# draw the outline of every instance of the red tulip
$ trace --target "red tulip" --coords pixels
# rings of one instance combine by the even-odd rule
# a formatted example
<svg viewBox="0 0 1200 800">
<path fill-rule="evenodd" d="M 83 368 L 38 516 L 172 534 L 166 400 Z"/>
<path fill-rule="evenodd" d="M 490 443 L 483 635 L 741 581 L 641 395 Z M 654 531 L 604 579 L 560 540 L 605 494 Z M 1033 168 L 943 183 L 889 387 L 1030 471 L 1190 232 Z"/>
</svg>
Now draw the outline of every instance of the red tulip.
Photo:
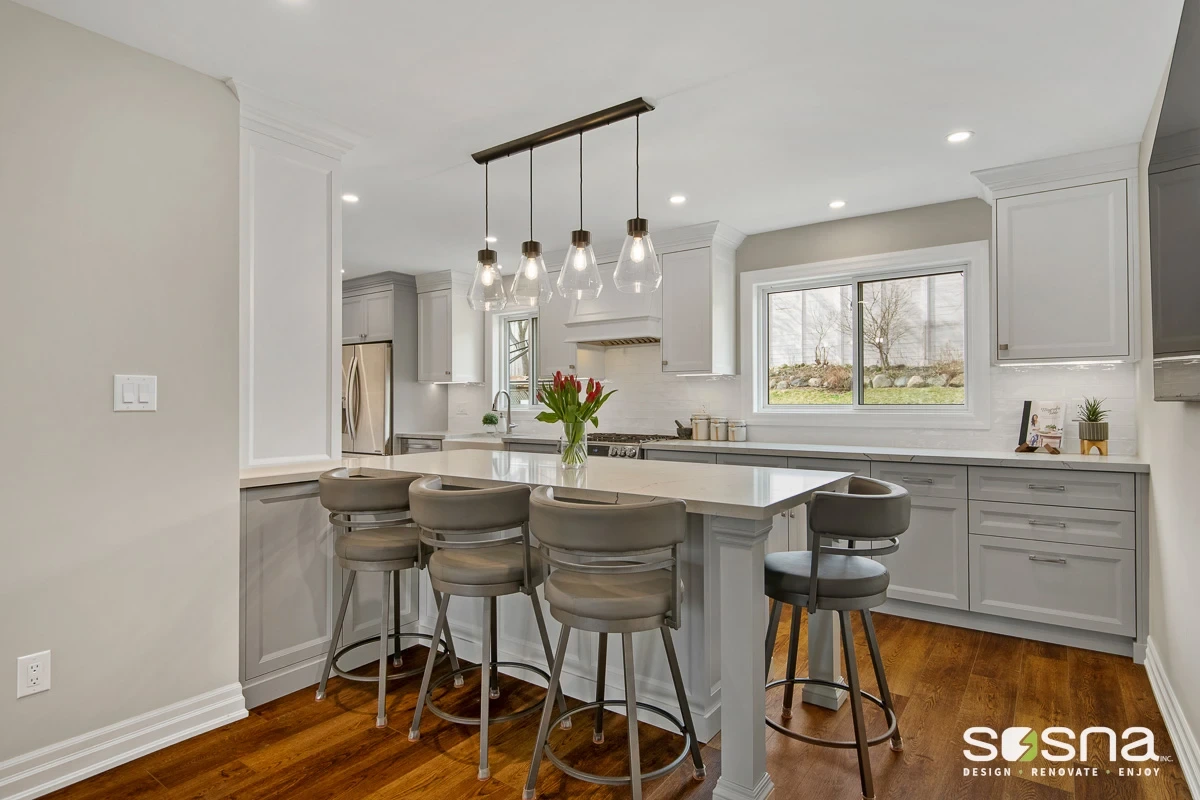
<svg viewBox="0 0 1200 800">
<path fill-rule="evenodd" d="M 539 391 L 536 396 L 539 403 L 543 403 L 544 399 L 543 395 L 541 391 Z"/>
<path fill-rule="evenodd" d="M 590 397 L 595 388 L 595 382 L 593 378 L 589 378 L 587 386 L 587 393 Z"/>
</svg>

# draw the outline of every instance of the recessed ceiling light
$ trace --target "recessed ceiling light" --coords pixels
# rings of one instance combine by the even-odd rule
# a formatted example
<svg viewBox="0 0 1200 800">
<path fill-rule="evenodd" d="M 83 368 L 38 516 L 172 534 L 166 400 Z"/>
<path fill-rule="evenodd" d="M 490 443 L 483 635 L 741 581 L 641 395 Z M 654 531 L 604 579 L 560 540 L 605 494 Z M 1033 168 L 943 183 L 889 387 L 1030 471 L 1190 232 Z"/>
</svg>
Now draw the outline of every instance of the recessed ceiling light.
<svg viewBox="0 0 1200 800">
<path fill-rule="evenodd" d="M 682 204 L 686 202 L 686 197 L 682 195 L 674 195 L 669 198 L 669 201 L 673 204 Z"/>
<path fill-rule="evenodd" d="M 356 195 L 347 193 L 348 194 L 343 194 L 341 199 L 345 202 L 353 204 L 358 202 L 360 198 Z"/>
<path fill-rule="evenodd" d="M 839 209 L 843 208 L 847 203 L 843 200 L 834 200 L 829 203 L 829 208 L 834 209 Z"/>
<path fill-rule="evenodd" d="M 966 141 L 974 135 L 972 131 L 965 130 L 961 131 L 956 131 L 949 134 L 946 138 L 949 143 L 961 143 Z"/>
<path fill-rule="evenodd" d="M 341 272 L 343 275 L 345 271 L 344 267 L 342 270 L 341 268 Z"/>
</svg>

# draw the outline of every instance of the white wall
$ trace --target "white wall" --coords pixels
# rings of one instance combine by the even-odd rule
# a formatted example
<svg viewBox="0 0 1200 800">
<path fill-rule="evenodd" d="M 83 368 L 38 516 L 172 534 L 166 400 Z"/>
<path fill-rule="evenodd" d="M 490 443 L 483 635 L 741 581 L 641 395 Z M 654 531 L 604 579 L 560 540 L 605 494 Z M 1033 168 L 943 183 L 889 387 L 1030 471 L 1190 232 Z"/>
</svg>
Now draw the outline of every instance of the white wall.
<svg viewBox="0 0 1200 800">
<path fill-rule="evenodd" d="M 0 402 L 0 449 L 7 462 L 0 484 L 0 547 L 0 761 L 238 681 L 238 103 L 228 89 L 216 80 L 11 3 L 0 0 L 0 256 L 5 282 L 0 294 L 0 363 L 5 391 Z M 157 374 L 157 413 L 113 413 L 113 373 Z M 52 690 L 16 701 L 16 657 L 45 649 L 53 650 Z"/>
<path fill-rule="evenodd" d="M 1195 617 L 1200 605 L 1200 582 L 1196 581 L 1195 568 L 1200 562 L 1200 540 L 1195 519 L 1196 474 L 1200 471 L 1200 403 L 1154 402 L 1153 397 L 1150 243 L 1147 170 L 1165 87 L 1165 77 L 1142 139 L 1139 174 L 1142 321 L 1145 356 L 1138 369 L 1139 436 L 1142 456 L 1150 461 L 1150 635 L 1166 675 L 1173 688 L 1186 721 L 1195 736 L 1200 735 L 1200 684 L 1196 679 L 1200 657 L 1200 634 Z"/>
</svg>

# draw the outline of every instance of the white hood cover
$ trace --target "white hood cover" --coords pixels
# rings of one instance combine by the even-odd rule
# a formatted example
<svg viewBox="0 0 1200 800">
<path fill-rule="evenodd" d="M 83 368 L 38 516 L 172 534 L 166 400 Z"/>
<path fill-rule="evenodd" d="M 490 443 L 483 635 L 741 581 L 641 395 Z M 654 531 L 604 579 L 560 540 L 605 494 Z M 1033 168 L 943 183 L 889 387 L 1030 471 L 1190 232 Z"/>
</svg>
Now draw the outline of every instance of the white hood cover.
<svg viewBox="0 0 1200 800">
<path fill-rule="evenodd" d="M 621 346 L 656 343 L 661 340 L 662 324 L 662 294 L 660 290 L 647 294 L 631 294 L 618 291 L 614 285 L 612 275 L 615 264 L 600 265 L 603 287 L 599 297 L 593 300 L 572 300 L 566 321 L 567 331 L 565 341 L 603 346 Z"/>
</svg>

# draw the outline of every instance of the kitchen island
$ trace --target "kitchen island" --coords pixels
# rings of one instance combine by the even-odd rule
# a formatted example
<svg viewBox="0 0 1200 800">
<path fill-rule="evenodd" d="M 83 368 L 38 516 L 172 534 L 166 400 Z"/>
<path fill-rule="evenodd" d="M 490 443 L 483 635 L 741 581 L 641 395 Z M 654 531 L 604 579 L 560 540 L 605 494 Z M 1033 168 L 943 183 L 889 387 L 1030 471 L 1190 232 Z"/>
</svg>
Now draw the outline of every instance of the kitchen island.
<svg viewBox="0 0 1200 800">
<path fill-rule="evenodd" d="M 563 471 L 557 455 L 479 450 L 457 450 L 341 460 L 344 465 L 442 476 L 448 484 L 474 488 L 515 484 L 554 487 L 559 496 L 614 503 L 658 497 L 683 500 L 688 510 L 688 532 L 681 554 L 685 586 L 681 629 L 676 634 L 688 700 L 703 741 L 722 731 L 722 770 L 714 797 L 762 800 L 772 795 L 773 785 L 766 771 L 765 666 L 766 605 L 763 592 L 765 547 L 775 516 L 805 504 L 817 490 L 844 490 L 851 474 L 845 472 L 595 458 L 581 471 Z M 500 659 L 536 663 L 545 658 L 527 605 L 500 601 Z M 662 649 L 640 640 L 635 645 L 639 696 L 672 712 L 677 707 Z M 580 700 L 593 698 L 597 647 L 594 637 L 577 637 L 564 665 L 563 690 Z M 476 603 L 452 604 L 450 617 L 460 655 L 479 661 L 481 610 Z M 271 480 L 284 484 L 280 490 L 316 503 L 312 476 L 320 465 L 297 465 L 294 474 L 281 466 L 274 477 L 257 473 L 248 492 L 272 492 Z M 273 560 L 256 543 L 245 544 L 247 582 L 262 585 L 279 579 L 254 572 Z M 427 584 L 420 588 L 420 602 L 405 628 L 427 632 L 433 628 L 434 608 Z M 814 637 L 830 645 L 811 666 L 814 676 L 835 678 L 838 670 L 831 637 L 813 630 Z M 623 680 L 618 668 L 608 672 L 615 697 Z M 307 680 L 309 664 L 295 669 L 296 681 Z M 266 633 L 261 632 L 244 637 L 251 646 Z M 303 644 L 315 651 L 321 643 L 316 638 Z M 253 613 L 247 613 L 246 628 L 255 628 Z M 244 521 L 249 501 L 243 497 Z M 247 531 L 257 523 L 243 522 Z M 821 619 L 810 623 L 823 628 Z"/>
</svg>

